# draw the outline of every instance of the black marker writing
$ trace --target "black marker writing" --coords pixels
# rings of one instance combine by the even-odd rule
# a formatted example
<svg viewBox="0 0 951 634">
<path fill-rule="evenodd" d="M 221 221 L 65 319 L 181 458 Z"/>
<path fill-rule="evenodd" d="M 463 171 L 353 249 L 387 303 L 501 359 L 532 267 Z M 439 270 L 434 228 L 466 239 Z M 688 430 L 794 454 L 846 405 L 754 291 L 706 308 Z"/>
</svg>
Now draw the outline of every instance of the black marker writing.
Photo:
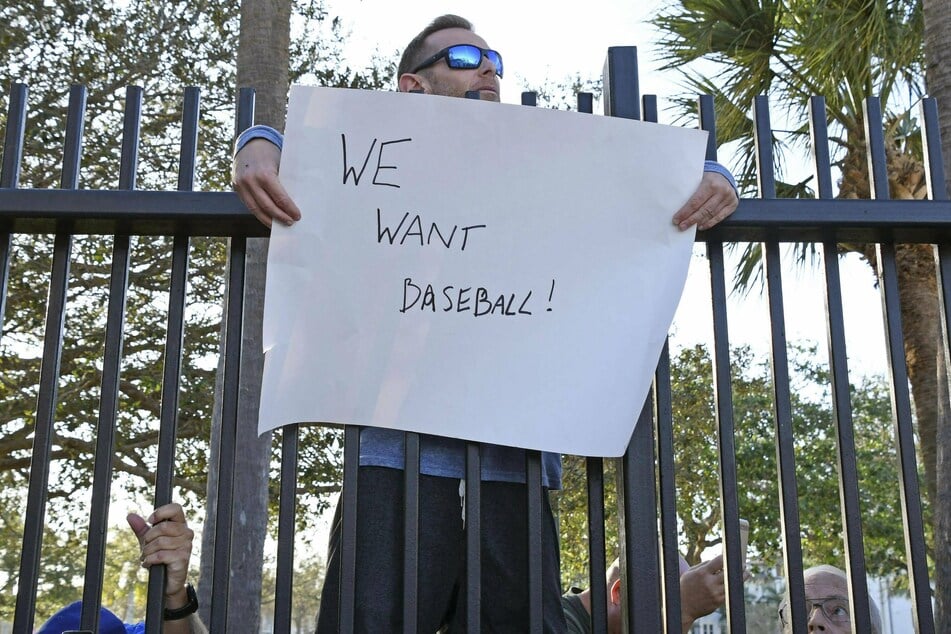
<svg viewBox="0 0 951 634">
<path fill-rule="evenodd" d="M 512 293 L 503 293 L 491 296 L 485 287 L 477 287 L 473 296 L 471 287 L 457 288 L 449 284 L 438 290 L 441 296 L 437 298 L 437 291 L 430 283 L 423 286 L 413 282 L 412 278 L 408 277 L 404 279 L 402 314 L 413 308 L 423 311 L 457 313 L 470 312 L 476 317 L 491 315 L 507 316 L 532 315 L 528 307 L 532 294 L 531 290 L 524 294 Z"/>
<path fill-rule="evenodd" d="M 409 212 L 404 213 L 398 225 L 394 228 L 384 223 L 382 210 L 377 208 L 377 233 L 378 243 L 383 243 L 385 239 L 390 245 L 394 245 L 397 241 L 400 246 L 404 245 L 409 238 L 411 244 L 418 242 L 420 246 L 426 246 L 432 244 L 435 236 L 438 244 L 451 249 L 456 236 L 457 230 L 461 230 L 461 239 L 460 250 L 464 251 L 466 247 L 470 230 L 486 228 L 484 224 L 461 227 L 453 225 L 451 231 L 445 227 L 441 230 L 436 222 L 425 223 L 428 227 L 428 231 L 424 229 L 424 224 L 419 214 L 413 215 L 411 221 Z"/>
<path fill-rule="evenodd" d="M 362 165 L 359 169 L 359 174 L 354 165 L 348 164 L 347 155 L 347 142 L 346 135 L 342 133 L 341 136 L 342 144 L 343 166 L 343 184 L 346 184 L 351 176 L 354 182 L 354 186 L 358 186 L 376 146 L 378 139 L 374 138 L 367 152 Z M 411 138 L 401 139 L 381 142 L 377 153 L 376 168 L 371 182 L 375 185 L 381 185 L 399 188 L 399 184 L 388 182 L 383 182 L 378 180 L 381 170 L 398 169 L 396 165 L 385 165 L 382 163 L 383 159 L 383 152 L 385 147 L 392 144 L 408 142 L 412 140 Z"/>
</svg>

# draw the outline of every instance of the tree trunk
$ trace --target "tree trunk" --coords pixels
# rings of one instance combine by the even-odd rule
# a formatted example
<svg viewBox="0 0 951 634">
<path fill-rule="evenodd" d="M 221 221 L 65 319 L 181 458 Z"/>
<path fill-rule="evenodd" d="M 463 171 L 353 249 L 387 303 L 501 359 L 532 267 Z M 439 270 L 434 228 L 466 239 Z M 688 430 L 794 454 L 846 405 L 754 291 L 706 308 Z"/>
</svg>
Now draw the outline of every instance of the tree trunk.
<svg viewBox="0 0 951 634">
<path fill-rule="evenodd" d="M 236 454 L 240 462 L 234 477 L 234 508 L 228 605 L 228 622 L 224 632 L 259 631 L 264 542 L 267 529 L 269 469 L 271 434 L 257 435 L 258 413 L 263 362 L 261 331 L 263 316 L 267 239 L 249 239 L 247 245 L 243 329 L 240 373 Z M 264 123 L 283 130 L 289 79 L 289 45 L 291 0 L 242 0 L 237 69 L 237 88 L 251 87 L 256 90 L 255 123 Z M 210 578 L 214 548 L 215 516 L 214 506 L 217 475 L 212 467 L 208 478 L 209 505 L 202 545 L 202 578 Z M 221 382 L 216 385 L 216 418 L 213 436 L 220 433 Z M 211 600 L 223 600 L 219 594 L 205 584 L 206 592 L 214 592 L 214 599 L 209 594 L 199 603 L 207 607 Z M 213 437 L 212 453 L 217 455 L 217 444 Z M 210 465 L 218 465 L 214 454 Z M 219 377 L 224 365 L 219 361 Z"/>
<path fill-rule="evenodd" d="M 937 366 L 939 374 L 938 386 L 939 392 L 936 437 L 936 481 L 947 483 L 942 487 L 938 487 L 932 501 L 934 528 L 935 575 L 934 575 L 936 631 L 942 632 L 951 631 L 951 488 L 947 484 L 951 475 L 951 408 L 948 403 L 949 391 L 947 366 L 949 342 L 937 339 L 943 343 L 938 347 Z M 951 4 L 946 0 L 923 0 L 926 61 L 926 84 L 930 95 L 937 100 L 945 174 L 945 191 L 940 191 L 941 183 L 934 183 L 937 197 L 951 192 Z"/>
<path fill-rule="evenodd" d="M 926 82 L 928 94 L 937 100 L 939 115 L 939 123 L 942 140 L 942 152 L 945 169 L 945 184 L 947 192 L 951 192 L 951 4 L 945 0 L 923 0 L 926 62 Z"/>
</svg>

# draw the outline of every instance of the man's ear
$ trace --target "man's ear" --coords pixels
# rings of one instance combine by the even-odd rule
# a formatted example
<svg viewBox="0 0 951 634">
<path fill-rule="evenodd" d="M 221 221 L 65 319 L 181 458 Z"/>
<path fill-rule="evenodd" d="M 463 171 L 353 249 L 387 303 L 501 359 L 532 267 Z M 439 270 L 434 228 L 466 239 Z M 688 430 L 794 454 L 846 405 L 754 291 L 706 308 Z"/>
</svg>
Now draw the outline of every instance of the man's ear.
<svg viewBox="0 0 951 634">
<path fill-rule="evenodd" d="M 398 87 L 400 92 L 427 92 L 428 84 L 423 76 L 415 73 L 405 73 L 398 79 Z"/>
<path fill-rule="evenodd" d="M 609 597 L 610 602 L 615 605 L 620 605 L 621 599 L 621 583 L 620 579 L 614 581 L 610 588 Z"/>
</svg>

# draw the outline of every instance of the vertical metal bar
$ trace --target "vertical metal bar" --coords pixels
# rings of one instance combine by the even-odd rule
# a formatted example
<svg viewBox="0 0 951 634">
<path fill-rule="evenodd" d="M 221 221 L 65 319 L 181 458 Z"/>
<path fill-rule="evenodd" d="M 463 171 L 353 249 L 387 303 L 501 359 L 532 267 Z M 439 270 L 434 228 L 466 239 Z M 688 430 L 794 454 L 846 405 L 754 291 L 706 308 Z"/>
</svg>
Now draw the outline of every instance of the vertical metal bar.
<svg viewBox="0 0 951 634">
<path fill-rule="evenodd" d="M 830 365 L 833 399 L 833 411 L 837 426 L 837 446 L 840 502 L 846 550 L 846 566 L 849 575 L 850 603 L 853 632 L 866 632 L 871 630 L 861 513 L 859 499 L 853 423 L 849 387 L 849 380 L 838 256 L 838 246 L 834 241 L 828 240 L 823 243 L 823 256 L 825 275 L 825 294 Z M 812 97 L 810 101 L 810 125 L 818 199 L 832 199 L 832 186 L 825 104 L 824 97 Z"/>
<path fill-rule="evenodd" d="M 14 188 L 18 186 L 20 164 L 21 162 L 25 129 L 28 87 L 21 83 L 15 83 L 11 86 L 6 123 L 2 163 L 0 163 L 0 188 Z M 0 226 L 0 336 L 2 336 L 8 281 L 11 246 L 11 234 Z"/>
<path fill-rule="evenodd" d="M 281 634 L 290 634 L 292 622 L 295 528 L 299 434 L 299 424 L 285 425 L 281 431 L 281 448 L 282 452 L 281 465 L 280 499 L 277 549 L 277 562 L 275 592 L 274 625 L 273 632 Z"/>
<path fill-rule="evenodd" d="M 118 409 L 125 309 L 128 285 L 130 253 L 130 238 L 128 234 L 117 234 L 114 238 L 101 387 L 97 428 L 96 448 L 83 595 L 82 628 L 97 631 L 102 590 L 105 553 L 108 529 L 108 520 Z M 119 189 L 130 190 L 135 187 L 143 91 L 141 87 L 127 87 L 126 95 Z"/>
<path fill-rule="evenodd" d="M 481 632 L 481 463 L 481 444 L 469 441 L 466 445 L 465 520 L 466 554 L 466 614 L 467 632 Z M 479 91 L 467 91 L 466 98 L 479 99 Z"/>
<path fill-rule="evenodd" d="M 50 461 L 63 343 L 66 303 L 72 242 L 69 227 L 64 226 L 56 233 L 44 335 L 44 349 L 40 372 L 27 504 L 27 513 L 25 518 L 14 620 L 14 631 L 32 631 L 46 506 Z M 26 85 L 17 84 L 12 94 L 4 154 L 2 185 L 14 187 L 17 182 L 26 110 Z M 83 117 L 85 110 L 85 90 L 74 86 L 70 94 L 64 157 L 81 154 Z M 60 183 L 65 187 L 74 187 L 78 179 L 78 161 L 72 163 L 66 158 Z M 10 243 L 8 234 L 0 242 L 6 246 L 0 256 L 4 296 Z"/>
<path fill-rule="evenodd" d="M 543 522 L 541 453 L 537 451 L 525 451 L 526 466 L 526 494 L 527 532 L 526 536 L 527 558 L 527 589 L 529 617 L 529 633 L 540 634 L 543 630 L 543 561 L 542 544 Z M 522 105 L 531 106 L 537 105 L 535 93 L 522 93 Z"/>
<path fill-rule="evenodd" d="M 543 493 L 542 482 L 541 453 L 537 451 L 525 451 L 526 460 L 527 532 L 526 538 L 527 554 L 527 576 L 529 620 L 529 633 L 540 634 L 543 630 L 543 581 L 542 566 L 544 559 L 542 551 L 543 513 L 542 497 Z"/>
<path fill-rule="evenodd" d="M 932 634 L 935 630 L 928 570 L 914 440 L 914 433 L 901 319 L 895 244 L 888 242 L 877 245 L 878 274 L 886 327 L 886 349 L 891 372 L 892 404 L 899 468 L 901 473 L 900 494 L 905 540 L 910 595 L 914 605 L 913 620 L 918 634 Z M 874 199 L 890 199 L 880 99 L 869 97 L 864 103 L 864 109 L 871 191 Z"/>
<path fill-rule="evenodd" d="M 767 96 L 757 96 L 754 100 L 753 108 L 754 122 L 754 139 L 756 150 L 756 165 L 759 194 L 760 198 L 769 199 L 776 198 L 776 192 L 772 146 L 772 133 L 769 116 L 768 101 Z"/>
<path fill-rule="evenodd" d="M 342 512 L 341 529 L 341 559 L 338 603 L 339 627 L 341 634 L 352 634 L 354 627 L 356 573 L 357 504 L 359 488 L 360 427 L 349 425 L 345 427 L 344 464 L 344 477 L 341 495 Z"/>
<path fill-rule="evenodd" d="M 622 519 L 622 537 L 621 577 L 625 600 L 622 612 L 625 628 L 636 634 L 655 634 L 662 631 L 656 514 L 653 429 L 651 397 L 649 396 L 638 419 L 626 454 L 619 462 L 617 474 L 619 515 Z M 604 69 L 603 83 L 605 87 L 604 102 L 606 115 L 632 119 L 641 119 L 636 47 L 610 47 Z"/>
<path fill-rule="evenodd" d="M 926 169 L 926 181 L 930 200 L 948 200 L 949 193 L 946 187 L 944 178 L 945 174 L 941 147 L 940 128 L 938 117 L 937 104 L 935 98 L 926 98 L 921 101 L 920 110 L 920 117 L 922 122 L 923 152 Z"/>
<path fill-rule="evenodd" d="M 588 517 L 589 583 L 589 591 L 592 625 L 592 631 L 599 634 L 607 631 L 607 589 L 605 572 L 607 567 L 606 558 L 606 550 L 604 492 L 604 467 L 602 458 L 588 457 L 586 462 L 587 513 Z M 593 113 L 593 94 L 589 92 L 580 92 L 577 96 L 577 112 L 589 114 Z"/>
<path fill-rule="evenodd" d="M 604 474 L 603 459 L 594 457 L 586 459 L 589 566 L 589 591 L 593 633 L 607 632 L 607 591 L 605 571 L 607 567 L 605 550 L 606 552 L 604 493 Z M 589 114 L 593 112 L 593 93 L 582 92 L 577 95 L 577 108 L 579 112 Z"/>
<path fill-rule="evenodd" d="M 806 608 L 805 603 L 797 485 L 796 478 L 787 352 L 783 306 L 780 251 L 777 242 L 765 242 L 763 248 L 771 331 L 771 363 L 773 383 L 779 492 L 781 501 L 781 516 L 783 531 L 783 552 L 793 632 L 797 634 L 806 632 Z M 760 198 L 775 198 L 774 166 L 771 141 L 772 135 L 766 96 L 757 96 L 754 103 L 756 157 Z"/>
<path fill-rule="evenodd" d="M 418 628 L 418 586 L 419 576 L 418 567 L 419 557 L 420 455 L 420 441 L 418 433 L 404 433 L 404 549 L 403 572 L 403 631 L 407 634 L 414 634 Z"/>
<path fill-rule="evenodd" d="M 815 169 L 814 174 L 817 184 L 816 197 L 822 199 L 833 199 L 833 193 L 828 136 L 825 98 L 821 96 L 812 96 L 809 103 L 810 121 L 810 137 Z"/>
<path fill-rule="evenodd" d="M 231 565 L 231 553 L 236 436 L 238 423 L 239 378 L 241 363 L 241 350 L 247 238 L 231 238 L 229 251 L 228 294 L 226 309 L 225 355 L 220 440 L 218 463 L 217 517 L 214 549 L 213 600 L 210 613 L 209 631 L 227 631 Z"/>
<path fill-rule="evenodd" d="M 681 631 L 680 560 L 678 549 L 674 441 L 670 367 L 668 344 L 666 340 L 655 373 L 656 400 L 655 405 L 657 470 L 659 479 L 660 511 L 661 568 L 663 576 L 662 589 L 666 631 L 672 634 Z"/>
<path fill-rule="evenodd" d="M 34 448 L 28 494 L 28 513 L 24 526 L 14 618 L 14 627 L 32 632 L 39 563 L 46 503 L 45 494 L 48 478 L 52 415 L 42 419 L 38 400 L 34 437 Z M 65 257 L 53 263 L 47 319 L 47 331 L 44 338 L 44 360 L 40 376 L 52 375 L 52 383 L 41 380 L 41 395 L 44 387 L 50 391 L 51 405 L 55 407 L 65 301 L 65 283 L 68 278 L 69 241 L 54 246 L 54 255 L 66 251 Z M 17 188 L 24 141 L 28 90 L 27 84 L 15 83 L 11 85 L 7 114 L 2 161 L 0 165 L 0 188 Z M 0 226 L 0 338 L 2 336 L 8 285 L 12 240 L 10 232 Z M 59 282 L 63 283 L 62 300 L 54 290 Z M 54 334 L 50 327 L 58 318 L 59 324 Z M 57 264 L 66 268 L 57 276 Z M 53 312 L 53 303 L 58 303 L 57 312 Z M 52 351 L 49 345 L 58 342 Z"/>
<path fill-rule="evenodd" d="M 918 634 L 930 634 L 934 630 L 923 526 L 914 442 L 914 434 L 910 398 L 907 385 L 907 368 L 905 363 L 897 282 L 897 270 L 894 245 L 890 243 L 878 244 L 878 270 L 887 332 L 887 350 L 891 372 L 892 394 L 892 406 L 901 479 L 900 484 L 902 514 L 905 533 L 906 556 L 915 627 Z"/>
<path fill-rule="evenodd" d="M 466 620 L 468 632 L 481 632 L 481 479 L 481 444 L 469 441 L 466 445 L 465 519 L 466 557 Z"/>
<path fill-rule="evenodd" d="M 14 621 L 14 631 L 32 631 L 46 503 L 52 441 L 63 343 L 66 297 L 69 273 L 71 242 L 69 234 L 65 231 L 56 235 L 44 335 L 44 349 L 40 372 L 40 381 L 36 412 L 27 504 L 28 512 L 25 519 L 18 580 L 18 591 Z"/>
<path fill-rule="evenodd" d="M 164 360 L 154 506 L 159 507 L 171 502 L 181 374 L 188 269 L 189 239 L 185 233 L 180 232 L 174 237 Z M 200 93 L 198 88 L 190 87 L 185 90 L 183 107 L 178 184 L 178 191 L 191 191 L 193 187 L 197 148 L 198 126 L 200 107 Z M 163 622 L 166 570 L 165 566 L 152 566 L 149 570 L 149 577 L 146 607 L 146 634 L 160 634 Z"/>
<path fill-rule="evenodd" d="M 642 120 L 646 122 L 652 122 L 656 123 L 658 120 L 658 110 L 657 95 L 644 95 L 642 99 Z"/>
<path fill-rule="evenodd" d="M 577 95 L 577 109 L 579 113 L 589 114 L 593 113 L 593 93 L 589 92 L 579 92 Z"/>
<path fill-rule="evenodd" d="M 736 634 L 746 631 L 742 560 L 739 536 L 735 438 L 728 325 L 724 256 L 722 242 L 708 241 L 706 247 L 710 270 L 714 344 L 713 348 L 714 388 L 718 434 L 718 454 L 721 515 L 724 527 L 727 620 L 729 633 Z M 710 94 L 699 97 L 700 127 L 709 132 L 706 159 L 716 161 L 717 155 L 714 101 Z"/>
<path fill-rule="evenodd" d="M 28 86 L 22 83 L 13 83 L 11 86 L 8 107 L 4 140 L 2 164 L 0 164 L 0 188 L 14 188 L 18 186 L 20 166 L 22 158 L 27 108 Z"/>
<path fill-rule="evenodd" d="M 622 523 L 622 584 L 626 604 L 622 613 L 625 618 L 625 630 L 635 634 L 655 634 L 663 631 L 661 613 L 662 605 L 661 601 L 657 530 L 655 463 L 653 432 L 653 390 L 650 391 L 640 415 L 627 450 L 619 465 L 618 476 L 619 506 Z"/>
<path fill-rule="evenodd" d="M 213 597 L 208 624 L 210 631 L 225 631 L 228 627 L 228 607 L 230 596 L 230 570 L 233 511 L 234 472 L 243 320 L 243 303 L 246 266 L 247 238 L 229 238 L 227 297 L 225 308 L 224 377 L 222 383 L 222 398 L 217 472 L 216 511 L 212 585 L 209 595 Z M 254 89 L 241 88 L 238 97 L 236 123 L 236 134 L 252 124 L 254 116 Z"/>
<path fill-rule="evenodd" d="M 604 115 L 633 119 L 640 119 L 639 80 L 637 62 L 637 47 L 626 47 L 609 47 L 602 75 L 604 110 Z"/>
<path fill-rule="evenodd" d="M 598 633 L 607 632 L 607 601 L 605 540 L 604 475 L 603 458 L 589 457 L 586 461 L 587 503 L 589 548 L 589 585 L 592 626 L 592 631 Z"/>
</svg>

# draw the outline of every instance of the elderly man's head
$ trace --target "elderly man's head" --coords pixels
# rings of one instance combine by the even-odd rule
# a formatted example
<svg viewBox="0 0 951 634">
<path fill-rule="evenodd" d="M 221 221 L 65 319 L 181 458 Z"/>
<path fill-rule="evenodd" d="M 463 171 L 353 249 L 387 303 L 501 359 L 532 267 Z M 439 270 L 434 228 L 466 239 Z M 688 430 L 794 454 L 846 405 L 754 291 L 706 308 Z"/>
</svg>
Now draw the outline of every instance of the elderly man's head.
<svg viewBox="0 0 951 634">
<path fill-rule="evenodd" d="M 848 579 L 844 571 L 836 567 L 828 565 L 821 565 L 804 570 L 805 597 L 808 614 L 808 632 L 822 632 L 828 634 L 851 634 L 851 614 L 849 604 Z M 872 634 L 881 634 L 881 620 L 877 606 L 873 599 L 869 597 L 872 630 Z M 788 601 L 783 601 L 780 607 L 780 615 L 785 633 L 792 632 Z"/>
</svg>

